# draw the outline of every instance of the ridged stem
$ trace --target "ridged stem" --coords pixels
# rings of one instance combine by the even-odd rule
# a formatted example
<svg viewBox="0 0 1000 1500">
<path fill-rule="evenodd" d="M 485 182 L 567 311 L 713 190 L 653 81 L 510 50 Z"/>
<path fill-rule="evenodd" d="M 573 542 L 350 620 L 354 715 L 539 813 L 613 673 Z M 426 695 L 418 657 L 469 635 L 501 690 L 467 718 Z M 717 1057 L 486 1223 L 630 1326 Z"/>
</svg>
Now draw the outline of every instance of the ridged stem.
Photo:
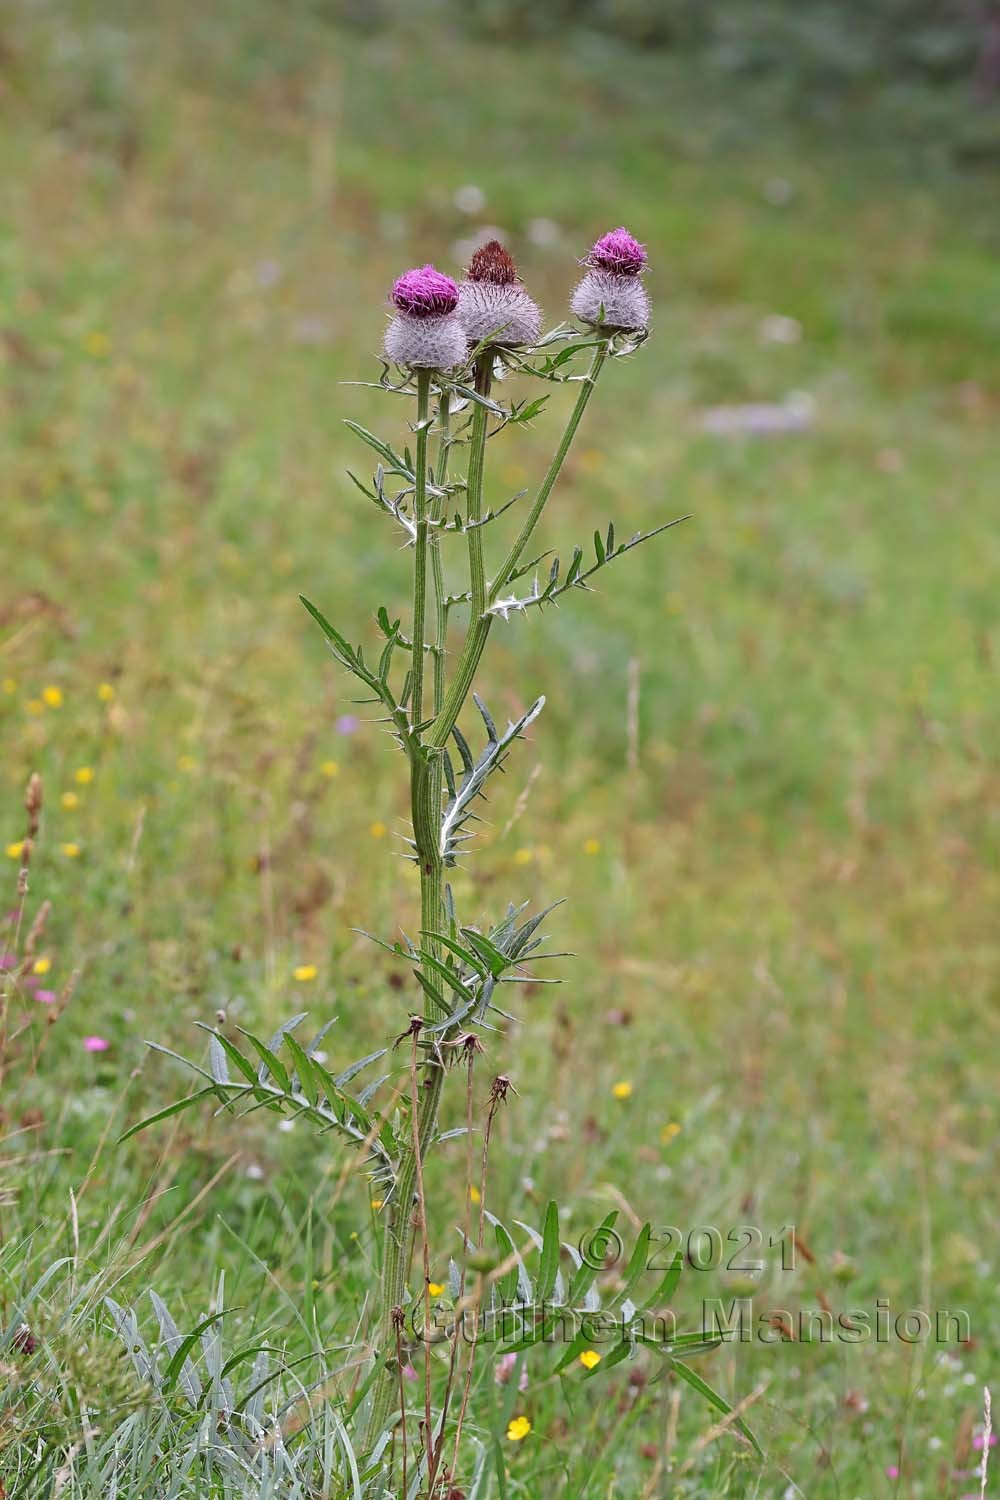
<svg viewBox="0 0 1000 1500">
<path fill-rule="evenodd" d="M 417 402 L 414 513 L 416 531 L 413 596 L 411 722 L 416 730 L 422 720 L 423 702 L 428 535 L 427 494 L 427 450 L 428 446 L 430 370 L 420 369 L 417 373 Z"/>
</svg>

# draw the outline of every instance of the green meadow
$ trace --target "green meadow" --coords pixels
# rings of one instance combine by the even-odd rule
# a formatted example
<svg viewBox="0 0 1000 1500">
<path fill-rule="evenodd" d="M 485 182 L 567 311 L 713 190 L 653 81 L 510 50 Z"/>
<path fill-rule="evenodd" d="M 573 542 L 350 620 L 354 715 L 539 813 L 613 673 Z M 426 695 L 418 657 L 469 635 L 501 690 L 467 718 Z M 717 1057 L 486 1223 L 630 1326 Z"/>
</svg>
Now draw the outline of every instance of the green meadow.
<svg viewBox="0 0 1000 1500">
<path fill-rule="evenodd" d="M 420 1004 L 408 970 L 356 930 L 391 941 L 420 927 L 403 760 L 331 658 L 299 595 L 374 649 L 376 606 L 404 614 L 409 564 L 392 527 L 345 477 L 369 467 L 344 418 L 400 442 L 404 404 L 372 388 L 393 277 L 429 259 L 454 275 L 484 224 L 502 230 L 550 324 L 563 320 L 580 257 L 601 230 L 625 223 L 649 246 L 653 331 L 641 350 L 607 370 L 545 517 L 542 544 L 568 553 L 612 520 L 621 536 L 687 517 L 554 608 L 496 624 L 479 689 L 504 722 L 544 693 L 547 706 L 498 779 L 454 886 L 463 910 L 496 922 L 511 901 L 563 902 L 546 921 L 555 984 L 509 991 L 517 1021 L 487 1037 L 482 1079 L 505 1072 L 518 1090 L 496 1119 L 489 1207 L 506 1220 L 539 1225 L 552 1198 L 574 1243 L 616 1208 L 626 1256 L 645 1220 L 689 1255 L 673 1304 L 681 1330 L 699 1328 L 705 1305 L 753 1294 L 752 1334 L 699 1357 L 696 1368 L 755 1431 L 764 1461 L 650 1351 L 605 1370 L 554 1372 L 555 1351 L 530 1349 L 523 1392 L 484 1361 L 469 1406 L 469 1435 L 494 1457 L 479 1497 L 979 1496 L 983 1405 L 1000 1330 L 997 1174 L 997 635 L 1000 306 L 996 169 L 940 149 L 938 121 L 876 101 L 801 117 L 610 41 L 505 47 L 411 21 L 369 31 L 337 27 L 319 6 L 66 3 L 12 6 L 0 52 L 0 345 L 4 358 L 0 708 L 5 972 L 0 1080 L 0 1476 L 7 1498 L 265 1495 L 199 1471 L 109 1487 L 105 1462 L 116 1435 L 167 1419 L 129 1363 L 102 1297 L 130 1308 L 155 1346 L 154 1288 L 184 1334 L 212 1312 L 227 1354 L 265 1343 L 289 1374 L 284 1440 L 293 1448 L 356 1393 L 381 1243 L 378 1201 L 357 1160 L 301 1122 L 187 1112 L 118 1144 L 129 1126 L 188 1091 L 189 1077 L 146 1040 L 201 1058 L 199 1022 L 268 1033 L 295 1011 L 337 1021 L 323 1045 L 343 1065 L 380 1045 Z M 543 469 L 571 392 L 556 388 L 546 415 L 497 437 L 486 499 L 498 505 Z M 445 1283 L 468 1184 L 459 1138 L 428 1164 L 434 1274 Z M 901 1337 L 875 1337 L 877 1308 L 967 1313 L 967 1337 Z M 763 403 L 796 414 L 795 431 L 718 433 L 705 413 Z M 45 801 L 18 924 L 24 787 L 36 771 Z M 867 1312 L 871 1338 L 844 1337 L 841 1313 Z M 464 1122 L 461 1084 L 446 1097 L 444 1128 Z M 740 1255 L 767 1261 L 750 1286 Z"/>
</svg>

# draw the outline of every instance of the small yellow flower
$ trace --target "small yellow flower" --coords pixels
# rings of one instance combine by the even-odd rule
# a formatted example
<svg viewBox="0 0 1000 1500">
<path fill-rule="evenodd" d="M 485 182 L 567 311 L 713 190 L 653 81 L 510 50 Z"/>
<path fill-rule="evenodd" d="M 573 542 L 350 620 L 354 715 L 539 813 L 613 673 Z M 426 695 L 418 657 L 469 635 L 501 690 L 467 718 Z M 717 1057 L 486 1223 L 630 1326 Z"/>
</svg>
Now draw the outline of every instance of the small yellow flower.
<svg viewBox="0 0 1000 1500">
<path fill-rule="evenodd" d="M 62 706 L 63 702 L 63 692 L 58 686 L 50 685 L 44 688 L 42 694 L 42 699 L 47 706 L 54 708 L 58 708 Z"/>
<path fill-rule="evenodd" d="M 481 1194 L 479 1190 L 475 1185 L 471 1185 L 469 1189 L 469 1195 L 470 1199 L 473 1204 L 479 1204 L 481 1201 Z"/>
<path fill-rule="evenodd" d="M 44 711 L 45 705 L 42 699 L 38 698 L 33 698 L 28 700 L 25 706 L 27 712 L 34 716 L 41 715 Z"/>
<path fill-rule="evenodd" d="M 107 682 L 103 682 L 98 685 L 97 696 L 101 702 L 109 702 L 113 700 L 115 696 L 115 689 L 113 685 Z"/>
<path fill-rule="evenodd" d="M 94 330 L 88 333 L 83 340 L 83 345 L 86 352 L 94 358 L 106 358 L 110 351 L 110 340 L 104 332 Z"/>
<path fill-rule="evenodd" d="M 177 762 L 177 767 L 181 772 L 190 773 L 196 771 L 198 764 L 194 757 L 185 754 L 178 757 Z"/>
<path fill-rule="evenodd" d="M 383 1206 L 384 1200 L 380 1198 L 374 1198 L 370 1200 L 370 1207 L 374 1212 L 378 1212 Z"/>
<path fill-rule="evenodd" d="M 387 830 L 385 823 L 381 821 L 374 821 L 370 826 L 370 833 L 373 838 L 378 839 L 385 837 Z"/>
<path fill-rule="evenodd" d="M 2 681 L 2 689 L 5 694 L 10 695 L 15 694 L 17 687 L 16 679 L 9 677 L 5 677 Z"/>
<path fill-rule="evenodd" d="M 32 967 L 32 972 L 39 975 L 43 975 L 49 972 L 52 964 L 51 957 L 43 956 L 36 959 Z"/>
<path fill-rule="evenodd" d="M 5 851 L 7 856 L 12 859 L 19 859 L 24 849 L 24 845 L 25 841 L 21 840 L 8 843 Z"/>
<path fill-rule="evenodd" d="M 602 1355 L 593 1349 L 589 1349 L 582 1352 L 579 1357 L 579 1361 L 588 1371 L 594 1369 L 601 1361 Z"/>
<path fill-rule="evenodd" d="M 75 842 L 69 841 L 60 844 L 61 853 L 68 858 L 77 858 L 81 853 L 81 846 Z"/>
<path fill-rule="evenodd" d="M 523 1415 L 513 1418 L 508 1424 L 506 1435 L 509 1441 L 518 1442 L 524 1439 L 532 1431 L 532 1425 L 529 1419 Z"/>
<path fill-rule="evenodd" d="M 317 977 L 318 970 L 316 966 L 312 964 L 304 964 L 296 966 L 293 970 L 293 978 L 299 982 L 309 982 L 313 980 Z"/>
<path fill-rule="evenodd" d="M 94 779 L 94 770 L 88 766 L 81 766 L 75 771 L 74 776 L 75 781 L 81 785 L 86 785 L 91 783 Z"/>
<path fill-rule="evenodd" d="M 671 1121 L 663 1126 L 661 1132 L 661 1142 L 665 1145 L 670 1143 L 682 1130 L 682 1126 L 677 1121 Z"/>
<path fill-rule="evenodd" d="M 61 805 L 68 810 L 73 810 L 79 806 L 80 800 L 78 794 L 72 791 L 66 791 L 61 794 L 60 799 Z"/>
<path fill-rule="evenodd" d="M 428 1291 L 431 1297 L 438 1298 L 445 1292 L 445 1285 L 431 1281 L 428 1284 Z"/>
<path fill-rule="evenodd" d="M 526 865 L 532 862 L 534 856 L 533 851 L 529 848 L 522 847 L 515 851 L 514 858 L 515 865 Z"/>
<path fill-rule="evenodd" d="M 335 760 L 324 760 L 321 764 L 320 768 L 321 774 L 330 779 L 335 778 L 339 773 L 339 763 Z"/>
<path fill-rule="evenodd" d="M 599 853 L 601 848 L 601 844 L 599 839 L 592 837 L 585 840 L 583 847 L 584 853 L 589 856 L 593 856 Z"/>
<path fill-rule="evenodd" d="M 614 1084 L 611 1091 L 614 1098 L 621 1101 L 629 1099 L 632 1095 L 633 1091 L 633 1087 L 632 1083 L 626 1080 L 621 1080 Z"/>
</svg>

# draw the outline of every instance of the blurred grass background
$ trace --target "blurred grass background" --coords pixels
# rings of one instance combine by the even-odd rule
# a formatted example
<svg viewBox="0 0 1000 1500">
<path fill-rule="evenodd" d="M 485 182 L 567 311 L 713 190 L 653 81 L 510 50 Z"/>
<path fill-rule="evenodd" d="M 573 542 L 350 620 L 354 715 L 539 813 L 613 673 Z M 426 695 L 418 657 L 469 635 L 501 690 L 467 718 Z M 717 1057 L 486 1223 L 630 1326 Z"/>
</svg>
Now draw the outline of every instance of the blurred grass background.
<svg viewBox="0 0 1000 1500">
<path fill-rule="evenodd" d="M 338 1014 L 347 1058 L 376 1045 L 409 1003 L 353 929 L 414 928 L 414 881 L 393 847 L 407 817 L 401 766 L 379 731 L 353 726 L 354 705 L 296 598 L 302 591 L 352 636 L 371 635 L 374 605 L 401 609 L 407 562 L 342 474 L 363 464 L 341 418 L 391 434 L 401 408 L 342 381 L 376 377 L 387 286 L 424 258 L 455 271 L 477 233 L 501 229 L 552 323 L 562 319 L 578 257 L 600 230 L 624 221 L 649 245 L 656 328 L 640 356 L 608 373 L 547 519 L 545 543 L 572 544 L 611 518 L 623 534 L 685 513 L 692 519 L 604 576 L 599 595 L 495 632 L 483 690 L 498 715 L 546 693 L 547 710 L 516 758 L 457 891 L 466 915 L 496 915 L 511 898 L 570 899 L 551 920 L 566 985 L 526 996 L 522 1021 L 490 1056 L 520 1087 L 496 1156 L 498 1207 L 531 1218 L 555 1194 L 587 1225 L 620 1198 L 660 1224 L 796 1224 L 817 1260 L 773 1289 L 779 1302 L 967 1307 L 976 1337 L 954 1368 L 936 1349 L 760 1346 L 716 1355 L 711 1377 L 733 1396 L 770 1381 L 755 1416 L 775 1460 L 765 1493 L 961 1495 L 996 1324 L 997 505 L 1000 387 L 996 108 L 985 96 L 984 33 L 948 29 L 954 62 L 932 67 L 844 31 L 866 65 L 841 67 L 833 43 L 792 44 L 810 14 L 731 6 L 712 35 L 651 38 L 618 15 L 498 6 L 347 9 L 311 5 L 67 3 L 10 6 L 3 38 L 0 265 L 5 560 L 0 603 L 5 841 L 21 838 L 26 775 L 40 770 L 48 799 L 29 912 L 49 898 L 46 987 L 81 978 L 32 1070 L 48 1011 L 24 996 L 32 1025 L 4 1079 L 9 1240 L 79 1191 L 97 1143 L 181 1087 L 143 1037 L 191 1045 L 191 1022 L 216 1013 L 259 1029 L 299 1008 Z M 324 1218 L 324 1168 L 304 1140 L 208 1122 L 102 1151 L 80 1203 L 91 1232 L 153 1188 L 135 1233 L 152 1238 L 226 1162 L 222 1184 L 149 1254 L 174 1296 L 201 1310 L 212 1265 L 225 1264 L 276 1327 L 305 1292 L 301 1224 L 320 1216 L 324 1319 L 352 1321 L 363 1191 Z M 641 1443 L 613 1461 L 599 1446 L 600 1397 L 576 1413 L 540 1406 L 546 1469 L 525 1468 L 527 1494 L 591 1442 L 602 1494 L 642 1492 Z M 812 413 L 806 431 L 759 439 L 706 433 L 704 411 L 761 401 Z M 554 417 L 497 441 L 492 498 L 530 484 L 553 440 Z M 762 1492 L 719 1470 L 713 1448 L 687 1494 Z M 785 44 L 768 54 L 728 46 L 740 15 Z M 434 1186 L 444 1216 L 455 1189 L 445 1160 Z M 707 1274 L 688 1288 L 690 1307 L 720 1286 Z"/>
</svg>

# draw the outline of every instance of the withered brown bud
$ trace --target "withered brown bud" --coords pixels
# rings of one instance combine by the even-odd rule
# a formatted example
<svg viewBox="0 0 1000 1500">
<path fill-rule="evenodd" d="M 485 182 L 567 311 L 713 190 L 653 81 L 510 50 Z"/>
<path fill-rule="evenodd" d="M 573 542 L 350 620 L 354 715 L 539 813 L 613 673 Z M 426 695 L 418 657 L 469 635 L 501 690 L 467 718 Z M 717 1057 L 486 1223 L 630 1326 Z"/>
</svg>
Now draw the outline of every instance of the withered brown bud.
<svg viewBox="0 0 1000 1500">
<path fill-rule="evenodd" d="M 492 239 L 474 253 L 467 271 L 467 280 L 473 282 L 486 282 L 496 285 L 512 285 L 519 280 L 516 264 L 504 246 L 498 240 Z"/>
<path fill-rule="evenodd" d="M 42 782 L 39 773 L 33 772 L 28 781 L 25 796 L 25 806 L 28 816 L 28 827 L 29 837 L 34 837 L 38 830 L 41 809 L 43 801 Z"/>
</svg>

